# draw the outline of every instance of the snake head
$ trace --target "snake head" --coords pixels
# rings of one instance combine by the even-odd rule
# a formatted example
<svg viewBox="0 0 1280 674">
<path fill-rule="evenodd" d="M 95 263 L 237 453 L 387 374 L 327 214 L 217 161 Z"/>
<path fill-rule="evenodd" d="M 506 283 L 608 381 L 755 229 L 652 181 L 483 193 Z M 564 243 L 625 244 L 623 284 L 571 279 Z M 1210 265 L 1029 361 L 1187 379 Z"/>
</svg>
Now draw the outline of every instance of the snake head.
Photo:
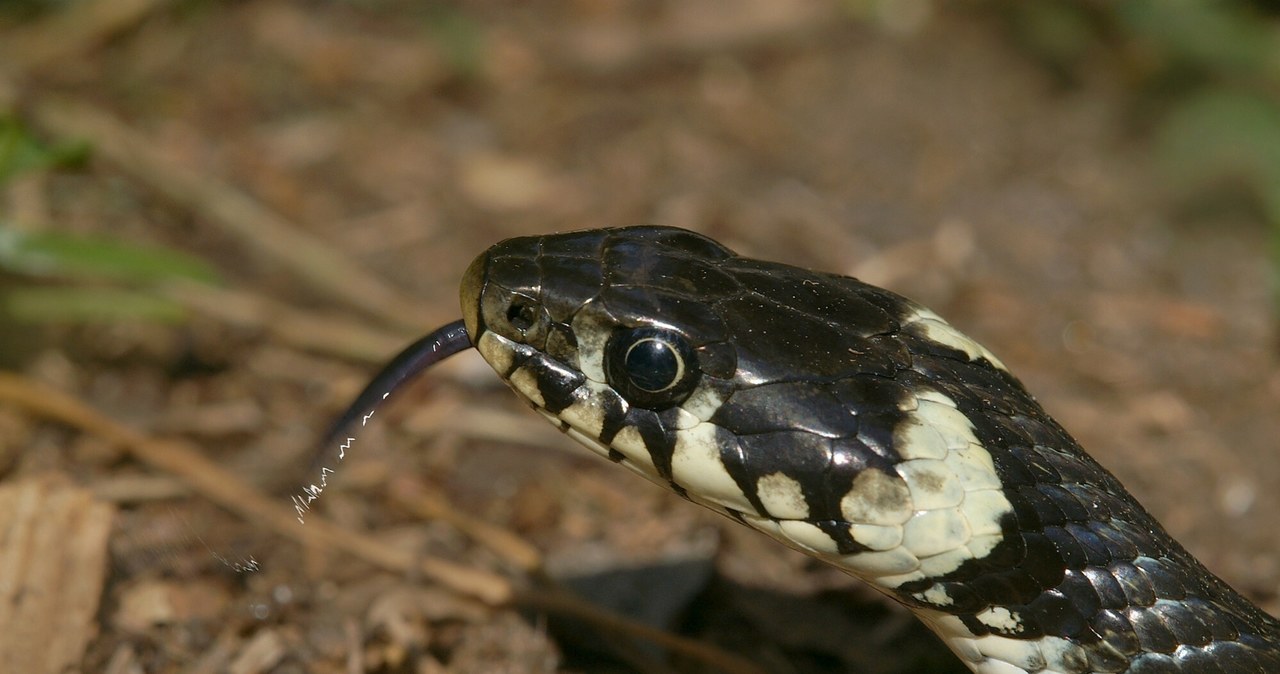
<svg viewBox="0 0 1280 674">
<path fill-rule="evenodd" d="M 751 525 L 795 547 L 832 558 L 854 558 L 881 576 L 918 573 L 921 561 L 902 545 L 917 513 L 946 508 L 950 516 L 919 519 L 937 548 L 970 542 L 978 529 L 984 554 L 999 535 L 998 517 L 1009 507 L 977 496 L 969 500 L 982 527 L 970 527 L 958 509 L 967 489 L 998 493 L 989 458 L 965 454 L 973 437 L 969 423 L 944 394 L 923 385 L 912 351 L 924 339 L 900 311 L 907 300 L 852 279 L 741 257 L 710 239 L 682 229 L 635 227 L 512 239 L 493 247 L 473 261 L 462 281 L 461 300 L 467 330 L 482 356 L 518 394 L 578 442 L 689 499 Z M 908 455 L 905 440 L 930 448 L 931 457 Z M 957 362 L 972 360 L 961 348 L 951 348 Z M 953 529 L 938 539 L 936 528 Z"/>
<path fill-rule="evenodd" d="M 739 367 L 738 351 L 731 338 L 730 326 L 712 307 L 737 289 L 732 278 L 717 268 L 718 262 L 734 257 L 732 252 L 713 241 L 684 230 L 646 227 L 510 239 L 493 246 L 470 265 L 460 285 L 464 320 L 480 354 L 518 394 L 576 438 L 606 456 L 685 494 L 679 483 L 672 483 L 672 449 L 677 430 L 688 430 L 707 422 L 732 390 Z"/>
</svg>

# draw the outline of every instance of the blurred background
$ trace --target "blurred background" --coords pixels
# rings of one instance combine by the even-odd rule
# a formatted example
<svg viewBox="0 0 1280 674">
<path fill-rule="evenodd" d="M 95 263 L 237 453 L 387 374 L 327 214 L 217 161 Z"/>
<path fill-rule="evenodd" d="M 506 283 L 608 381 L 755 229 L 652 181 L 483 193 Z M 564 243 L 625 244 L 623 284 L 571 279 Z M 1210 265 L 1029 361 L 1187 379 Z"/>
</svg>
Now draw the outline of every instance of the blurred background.
<svg viewBox="0 0 1280 674">
<path fill-rule="evenodd" d="M 1280 611 L 1280 387 L 1275 315 L 1280 232 L 1280 23 L 1273 2 L 816 0 L 611 0 L 416 2 L 405 0 L 3 0 L 0 4 L 0 558 L 1 667 L 9 671 L 162 672 L 960 672 L 956 660 L 906 614 L 851 580 L 593 458 L 519 405 L 474 353 L 458 355 L 377 415 L 330 474 L 310 463 L 324 429 L 385 359 L 426 331 L 458 317 L 457 282 L 473 256 L 506 236 L 633 223 L 675 225 L 707 233 L 743 253 L 857 276 L 926 303 L 1000 355 L 1057 418 L 1210 568 L 1274 614 Z"/>
</svg>

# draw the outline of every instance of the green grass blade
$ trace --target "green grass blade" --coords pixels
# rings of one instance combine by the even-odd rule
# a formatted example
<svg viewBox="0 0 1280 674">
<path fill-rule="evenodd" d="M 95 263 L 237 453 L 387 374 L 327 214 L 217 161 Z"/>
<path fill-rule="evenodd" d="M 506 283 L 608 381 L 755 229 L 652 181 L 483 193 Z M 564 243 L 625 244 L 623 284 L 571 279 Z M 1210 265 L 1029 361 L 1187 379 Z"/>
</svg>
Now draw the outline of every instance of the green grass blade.
<svg viewBox="0 0 1280 674">
<path fill-rule="evenodd" d="M 218 276 L 212 266 L 197 257 L 169 249 L 142 246 L 110 240 L 85 238 L 54 232 L 26 233 L 0 225 L 0 269 L 19 274 L 77 279 L 110 280 L 131 283 L 144 283 L 176 278 L 188 279 L 208 283 L 218 283 Z"/>
<path fill-rule="evenodd" d="M 111 288 L 65 287 L 36 287 L 30 286 L 12 289 L 0 295 L 0 313 L 14 321 L 45 324 L 90 323 L 111 323 L 133 320 L 171 324 L 184 322 L 188 315 L 186 309 L 177 302 L 145 292 Z"/>
</svg>

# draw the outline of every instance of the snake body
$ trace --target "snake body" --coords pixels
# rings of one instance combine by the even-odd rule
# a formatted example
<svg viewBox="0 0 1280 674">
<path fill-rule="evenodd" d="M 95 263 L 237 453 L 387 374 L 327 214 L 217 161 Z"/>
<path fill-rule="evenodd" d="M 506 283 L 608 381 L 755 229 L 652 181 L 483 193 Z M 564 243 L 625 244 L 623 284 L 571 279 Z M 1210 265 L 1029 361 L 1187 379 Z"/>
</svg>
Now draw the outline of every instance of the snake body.
<svg viewBox="0 0 1280 674">
<path fill-rule="evenodd" d="M 974 671 L 986 674 L 1107 672 L 1280 673 L 1280 624 L 1203 567 L 1045 411 L 995 356 L 924 307 L 888 291 L 850 278 L 740 256 L 705 236 L 674 228 L 630 227 L 510 239 L 491 247 L 470 265 L 460 287 L 466 334 L 483 357 L 514 391 L 576 441 L 672 491 L 856 576 L 911 609 Z"/>
</svg>

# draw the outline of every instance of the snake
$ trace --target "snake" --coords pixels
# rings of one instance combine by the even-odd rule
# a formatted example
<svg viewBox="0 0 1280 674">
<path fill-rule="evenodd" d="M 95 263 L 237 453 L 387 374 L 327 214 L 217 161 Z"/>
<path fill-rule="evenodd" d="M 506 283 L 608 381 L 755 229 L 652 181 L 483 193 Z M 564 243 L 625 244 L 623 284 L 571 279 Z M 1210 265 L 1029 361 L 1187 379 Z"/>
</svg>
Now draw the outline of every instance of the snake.
<svg viewBox="0 0 1280 674">
<path fill-rule="evenodd" d="M 520 398 L 576 442 L 655 483 L 860 579 L 913 612 L 970 670 L 984 674 L 1180 673 L 1195 674 L 1280 674 L 1280 623 L 1203 566 L 1047 413 L 997 356 L 919 303 L 854 278 L 741 256 L 708 237 L 676 227 L 636 226 L 510 238 L 482 252 L 466 270 L 460 284 L 462 318 L 419 339 L 388 363 L 336 423 L 341 427 L 366 414 L 404 383 L 450 355 L 473 347 Z"/>
</svg>

